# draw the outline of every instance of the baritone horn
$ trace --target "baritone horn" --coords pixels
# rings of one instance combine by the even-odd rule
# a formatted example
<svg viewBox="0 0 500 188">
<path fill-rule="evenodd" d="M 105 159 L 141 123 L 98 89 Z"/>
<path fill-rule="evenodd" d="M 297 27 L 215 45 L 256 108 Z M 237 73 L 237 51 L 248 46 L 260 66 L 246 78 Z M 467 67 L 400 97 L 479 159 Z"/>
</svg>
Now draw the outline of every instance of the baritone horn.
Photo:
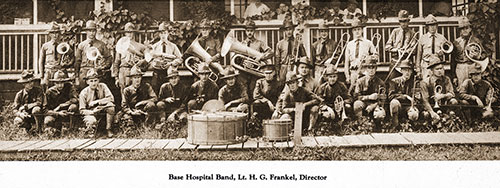
<svg viewBox="0 0 500 188">
<path fill-rule="evenodd" d="M 441 49 L 444 53 L 449 54 L 453 51 L 454 47 L 452 43 L 450 41 L 446 40 L 441 46 Z"/>
<path fill-rule="evenodd" d="M 69 52 L 70 48 L 70 46 L 67 42 L 63 42 L 59 44 L 58 44 L 56 48 L 57 53 L 58 53 L 62 55 L 60 59 L 60 65 L 61 65 L 65 64 L 63 62 L 65 55 Z"/>
<path fill-rule="evenodd" d="M 348 118 L 345 112 L 344 98 L 343 100 L 342 96 L 337 96 L 335 99 L 334 104 L 335 112 L 336 110 L 337 114 L 341 116 L 341 121 L 343 121 Z"/>
<path fill-rule="evenodd" d="M 481 71 L 485 71 L 489 63 L 489 58 L 487 57 L 483 60 L 476 59 L 481 56 L 482 52 L 482 47 L 477 43 L 470 43 L 466 45 L 464 52 L 467 58 L 481 66 Z"/>
<path fill-rule="evenodd" d="M 91 61 L 93 61 L 94 67 L 95 68 L 99 67 L 97 65 L 97 59 L 102 56 L 98 48 L 96 47 L 90 47 L 86 52 L 86 58 Z"/>
<path fill-rule="evenodd" d="M 255 59 L 263 57 L 264 54 L 243 44 L 232 37 L 231 36 L 227 36 L 223 43 L 221 50 L 221 56 L 225 57 L 229 52 L 233 52 L 236 54 L 232 57 L 230 62 L 232 66 L 241 71 L 244 71 L 259 77 L 264 77 L 264 73 L 261 71 L 261 67 L 266 63 L 260 62 L 255 61 Z M 268 60 L 267 64 L 271 64 L 270 60 Z"/>
<path fill-rule="evenodd" d="M 196 38 L 184 53 L 194 55 L 189 57 L 184 61 L 185 66 L 194 74 L 199 77 L 198 73 L 197 71 L 202 62 L 206 62 L 206 63 L 210 62 L 212 57 L 200 44 L 198 38 Z M 211 74 L 210 72 L 209 79 L 215 82 L 217 82 L 218 78 L 217 74 L 213 71 L 211 67 L 210 68 Z"/>
</svg>

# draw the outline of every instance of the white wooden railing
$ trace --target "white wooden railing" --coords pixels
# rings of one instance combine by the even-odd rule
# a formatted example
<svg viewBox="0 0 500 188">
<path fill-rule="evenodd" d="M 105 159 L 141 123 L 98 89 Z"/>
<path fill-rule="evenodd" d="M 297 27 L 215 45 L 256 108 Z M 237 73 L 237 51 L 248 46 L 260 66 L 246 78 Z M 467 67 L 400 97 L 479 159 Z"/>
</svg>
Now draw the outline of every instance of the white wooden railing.
<svg viewBox="0 0 500 188">
<path fill-rule="evenodd" d="M 0 80 L 9 79 L 18 79 L 20 71 L 27 70 L 34 70 L 38 75 L 37 61 L 38 63 L 39 50 L 42 44 L 48 40 L 47 33 L 48 25 L 0 25 Z M 388 18 L 380 22 L 371 20 L 367 24 L 365 31 L 365 37 L 370 39 L 374 32 L 382 35 L 381 45 L 379 44 L 380 62 L 388 62 L 390 58 L 389 52 L 384 52 L 384 47 L 391 31 L 398 26 L 397 18 Z M 271 21 L 256 21 L 258 28 L 255 33 L 257 38 L 267 43 L 271 48 L 276 49 L 277 42 L 283 38 L 283 32 L 279 29 L 283 21 L 275 20 Z M 458 18 L 454 17 L 438 18 L 439 24 L 439 32 L 451 41 L 457 37 L 457 22 Z M 310 43 L 312 44 L 318 36 L 318 24 L 323 20 L 312 20 L 307 22 L 306 27 L 306 31 L 310 37 Z M 350 32 L 349 26 L 331 26 L 329 31 L 330 37 L 335 40 L 339 40 L 342 32 Z M 422 31 L 424 34 L 424 25 L 425 21 L 421 18 L 414 18 L 410 23 L 410 27 L 416 31 Z M 234 25 L 233 29 L 236 36 L 239 40 L 244 39 L 244 28 L 240 25 Z M 141 33 L 139 36 L 139 41 L 152 37 L 152 33 Z M 84 40 L 84 34 L 77 35 L 78 42 Z M 347 23 L 351 22 L 347 19 Z"/>
</svg>

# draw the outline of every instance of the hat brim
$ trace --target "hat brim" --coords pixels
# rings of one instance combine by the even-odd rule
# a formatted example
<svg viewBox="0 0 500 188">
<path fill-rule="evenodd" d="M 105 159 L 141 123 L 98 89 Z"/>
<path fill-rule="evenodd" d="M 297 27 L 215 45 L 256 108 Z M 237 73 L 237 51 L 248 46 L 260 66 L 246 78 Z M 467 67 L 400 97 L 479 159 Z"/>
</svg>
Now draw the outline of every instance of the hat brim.
<svg viewBox="0 0 500 188">
<path fill-rule="evenodd" d="M 235 77 L 239 75 L 239 73 L 235 73 L 237 74 L 233 74 L 222 77 L 221 79 L 224 79 L 222 80 Z"/>
<path fill-rule="evenodd" d="M 291 82 L 297 81 L 301 78 L 294 78 L 296 79 L 288 80 L 285 82 L 287 84 Z"/>
<path fill-rule="evenodd" d="M 138 74 L 131 74 L 126 77 L 140 76 L 142 77 L 144 74 L 145 73 L 142 73 Z"/>
<path fill-rule="evenodd" d="M 399 20 L 398 18 L 399 22 L 409 22 L 410 20 L 410 18 L 399 18 Z"/>
<path fill-rule="evenodd" d="M 304 64 L 308 66 L 309 68 L 313 68 L 313 65 L 308 63 L 298 61 L 294 63 L 297 67 L 298 66 L 301 64 Z"/>
<path fill-rule="evenodd" d="M 204 71 L 196 72 L 199 74 L 209 74 L 212 72 L 210 71 L 206 70 L 208 71 Z"/>
<path fill-rule="evenodd" d="M 66 78 L 64 79 L 49 79 L 49 81 L 54 82 L 66 82 L 71 80 L 71 78 Z"/>
<path fill-rule="evenodd" d="M 436 66 L 439 65 L 443 64 L 446 62 L 442 61 L 441 62 L 433 64 L 428 66 L 427 69 L 431 69 Z"/>
<path fill-rule="evenodd" d="M 178 74 L 170 74 L 172 75 L 168 75 L 167 78 L 177 77 L 181 76 Z"/>
</svg>

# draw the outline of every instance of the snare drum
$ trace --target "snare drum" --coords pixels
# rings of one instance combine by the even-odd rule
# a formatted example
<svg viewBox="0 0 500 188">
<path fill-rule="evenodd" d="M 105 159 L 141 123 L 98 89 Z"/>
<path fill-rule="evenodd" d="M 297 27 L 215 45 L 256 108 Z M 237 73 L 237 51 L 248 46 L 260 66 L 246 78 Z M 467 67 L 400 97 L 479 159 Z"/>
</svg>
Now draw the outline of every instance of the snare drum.
<svg viewBox="0 0 500 188">
<path fill-rule="evenodd" d="M 242 137 L 244 133 L 244 127 L 246 123 L 247 114 L 243 113 L 233 112 L 213 112 L 215 113 L 210 113 L 192 114 L 188 115 L 188 134 L 187 141 L 192 144 L 209 145 L 217 145 L 232 144 L 240 142 L 236 137 Z"/>
<path fill-rule="evenodd" d="M 289 135 L 291 132 L 293 121 L 289 119 L 271 119 L 269 120 L 263 120 L 264 134 L 263 132 L 264 138 L 265 139 L 271 141 L 286 141 L 290 139 Z"/>
</svg>

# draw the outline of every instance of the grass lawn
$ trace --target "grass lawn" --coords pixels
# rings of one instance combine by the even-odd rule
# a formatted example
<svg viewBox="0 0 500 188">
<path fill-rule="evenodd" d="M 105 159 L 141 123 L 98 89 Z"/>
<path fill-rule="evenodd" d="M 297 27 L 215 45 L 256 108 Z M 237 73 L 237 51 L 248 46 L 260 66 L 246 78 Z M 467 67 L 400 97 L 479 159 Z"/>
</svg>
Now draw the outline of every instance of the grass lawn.
<svg viewBox="0 0 500 188">
<path fill-rule="evenodd" d="M 169 150 L 116 151 L 86 151 L 64 152 L 44 152 L 22 153 L 0 153 L 0 160 L 7 161 L 15 160 L 22 161 L 46 161 L 59 160 L 63 161 L 80 160 L 496 160 L 500 159 L 500 146 L 484 145 L 443 145 L 441 146 L 422 146 L 400 147 L 374 147 L 352 148 L 298 148 L 276 149 L 236 150 L 205 151 L 201 150 L 189 150 L 185 151 Z"/>
</svg>

